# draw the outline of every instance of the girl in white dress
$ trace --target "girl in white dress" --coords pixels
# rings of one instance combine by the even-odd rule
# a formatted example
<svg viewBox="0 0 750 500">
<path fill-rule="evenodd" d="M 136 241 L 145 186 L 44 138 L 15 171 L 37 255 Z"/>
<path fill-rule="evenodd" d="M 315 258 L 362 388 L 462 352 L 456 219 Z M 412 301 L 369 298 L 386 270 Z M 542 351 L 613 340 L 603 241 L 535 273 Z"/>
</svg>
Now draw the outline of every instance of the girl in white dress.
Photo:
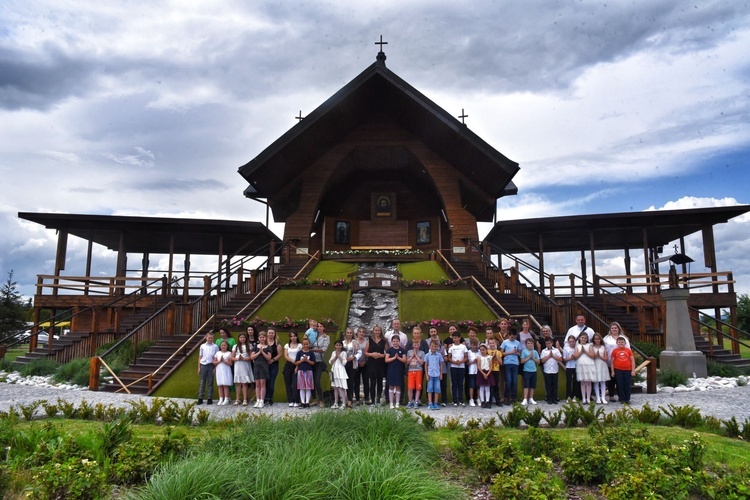
<svg viewBox="0 0 750 500">
<path fill-rule="evenodd" d="M 610 380 L 610 372 L 608 364 L 608 352 L 606 347 L 603 342 L 602 336 L 597 332 L 593 335 L 591 351 L 594 355 L 596 373 L 594 381 L 594 391 L 597 404 L 607 404 L 606 393 L 606 382 Z"/>
<path fill-rule="evenodd" d="M 339 400 L 341 400 L 341 408 L 345 408 L 347 403 L 347 397 L 346 393 L 348 376 L 346 370 L 347 355 L 343 348 L 343 343 L 337 340 L 334 345 L 334 350 L 329 361 L 331 368 L 331 385 L 334 395 L 334 402 L 332 406 L 333 410 L 339 408 Z"/>
<path fill-rule="evenodd" d="M 576 359 L 576 377 L 580 383 L 582 395 L 582 403 L 587 405 L 590 401 L 592 383 L 596 377 L 596 367 L 593 353 L 591 351 L 592 344 L 588 341 L 588 334 L 582 332 L 579 336 L 574 355 Z"/>
<path fill-rule="evenodd" d="M 219 347 L 219 351 L 215 354 L 213 362 L 216 372 L 216 381 L 218 388 L 220 399 L 217 405 L 228 405 L 230 398 L 230 389 L 233 383 L 231 367 L 232 363 L 232 354 L 228 351 L 229 345 L 226 340 L 222 340 Z"/>
<path fill-rule="evenodd" d="M 239 406 L 240 391 L 242 393 L 243 399 L 242 406 L 247 406 L 247 401 L 248 385 L 254 382 L 254 378 L 250 361 L 250 356 L 252 348 L 248 341 L 248 337 L 246 333 L 241 333 L 238 339 L 238 343 L 232 348 L 232 360 L 234 368 L 234 381 L 237 387 L 236 391 L 237 399 L 233 405 Z"/>
</svg>

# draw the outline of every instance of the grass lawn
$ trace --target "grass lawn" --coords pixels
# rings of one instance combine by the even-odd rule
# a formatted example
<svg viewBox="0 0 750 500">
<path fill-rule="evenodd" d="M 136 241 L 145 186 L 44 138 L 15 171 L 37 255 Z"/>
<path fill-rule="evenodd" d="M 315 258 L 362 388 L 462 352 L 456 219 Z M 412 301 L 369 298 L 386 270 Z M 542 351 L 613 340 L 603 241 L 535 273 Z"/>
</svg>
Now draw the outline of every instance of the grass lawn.
<svg viewBox="0 0 750 500">
<path fill-rule="evenodd" d="M 358 266 L 357 263 L 351 263 L 332 261 L 326 260 L 328 261 L 321 261 L 316 264 L 307 277 L 309 280 L 318 279 L 331 280 L 346 279 L 348 274 L 357 270 Z"/>
<path fill-rule="evenodd" d="M 398 264 L 398 270 L 402 275 L 402 279 L 407 281 L 414 280 L 429 280 L 435 282 L 448 278 L 441 266 L 435 261 L 422 261 L 424 262 L 404 263 Z"/>
<path fill-rule="evenodd" d="M 471 289 L 457 289 L 455 290 L 402 290 L 399 295 L 400 309 L 400 318 L 404 321 L 420 321 L 433 319 L 448 320 L 492 320 L 496 319 L 493 313 Z"/>
</svg>

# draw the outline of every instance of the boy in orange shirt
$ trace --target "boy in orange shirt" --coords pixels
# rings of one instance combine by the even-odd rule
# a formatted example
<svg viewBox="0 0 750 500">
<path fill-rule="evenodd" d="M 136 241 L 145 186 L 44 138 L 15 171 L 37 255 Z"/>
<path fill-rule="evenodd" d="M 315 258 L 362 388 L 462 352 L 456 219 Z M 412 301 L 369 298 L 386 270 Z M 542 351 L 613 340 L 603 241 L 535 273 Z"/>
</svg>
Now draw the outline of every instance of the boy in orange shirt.
<svg viewBox="0 0 750 500">
<path fill-rule="evenodd" d="M 617 339 L 617 347 L 612 351 L 611 358 L 611 376 L 617 380 L 618 398 L 621 404 L 630 404 L 631 388 L 632 377 L 635 376 L 635 361 L 634 356 L 631 350 L 625 346 L 625 340 L 622 336 Z"/>
</svg>

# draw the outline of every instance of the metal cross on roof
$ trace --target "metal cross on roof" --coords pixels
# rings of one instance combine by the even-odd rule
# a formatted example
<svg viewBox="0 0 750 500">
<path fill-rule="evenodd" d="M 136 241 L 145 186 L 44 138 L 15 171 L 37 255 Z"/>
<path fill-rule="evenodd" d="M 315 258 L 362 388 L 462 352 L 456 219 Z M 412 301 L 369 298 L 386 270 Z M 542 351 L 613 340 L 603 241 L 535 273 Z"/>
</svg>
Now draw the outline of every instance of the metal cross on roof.
<svg viewBox="0 0 750 500">
<path fill-rule="evenodd" d="M 299 112 L 299 115 L 294 118 L 298 120 L 299 121 L 300 121 L 305 118 L 301 115 L 301 109 Z"/>
<path fill-rule="evenodd" d="M 375 44 L 380 46 L 379 50 L 382 54 L 383 50 L 383 45 L 388 44 L 388 42 L 383 42 L 383 38 L 381 34 L 380 36 L 380 40 L 379 42 L 375 42 Z"/>
<path fill-rule="evenodd" d="M 464 119 L 469 116 L 465 114 L 464 108 L 462 108 L 462 114 L 457 117 L 460 118 L 463 124 L 465 125 L 465 121 Z"/>
</svg>

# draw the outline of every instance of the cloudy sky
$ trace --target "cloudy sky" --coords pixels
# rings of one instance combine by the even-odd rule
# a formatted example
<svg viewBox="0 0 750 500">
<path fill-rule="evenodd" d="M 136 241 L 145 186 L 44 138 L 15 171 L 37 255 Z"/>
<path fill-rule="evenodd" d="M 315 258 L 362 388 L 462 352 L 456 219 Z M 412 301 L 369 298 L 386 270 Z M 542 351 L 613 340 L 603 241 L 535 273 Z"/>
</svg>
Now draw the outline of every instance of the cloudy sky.
<svg viewBox="0 0 750 500">
<path fill-rule="evenodd" d="M 378 36 L 384 36 L 388 67 L 449 112 L 466 110 L 468 127 L 522 167 L 515 179 L 520 195 L 499 201 L 499 219 L 742 204 L 750 203 L 750 2 L 742 1 L 555 2 L 551 1 L 498 2 L 412 1 L 329 2 L 135 1 L 4 0 L 0 20 L 0 279 L 13 269 L 24 294 L 32 294 L 36 274 L 53 272 L 55 233 L 16 218 L 19 211 L 265 220 L 265 207 L 242 197 L 245 183 L 236 171 L 294 124 L 299 111 L 306 115 L 374 61 Z M 750 292 L 750 265 L 745 256 L 750 240 L 750 216 L 716 228 L 719 267 L 735 271 L 739 291 Z M 86 243 L 70 238 L 68 275 L 81 271 Z M 596 266 L 599 273 L 624 273 L 620 255 L 611 255 Z M 107 275 L 114 272 L 114 255 L 98 248 L 94 263 Z M 578 269 L 576 255 L 558 258 L 560 272 Z M 686 253 L 701 253 L 691 239 Z"/>
</svg>

